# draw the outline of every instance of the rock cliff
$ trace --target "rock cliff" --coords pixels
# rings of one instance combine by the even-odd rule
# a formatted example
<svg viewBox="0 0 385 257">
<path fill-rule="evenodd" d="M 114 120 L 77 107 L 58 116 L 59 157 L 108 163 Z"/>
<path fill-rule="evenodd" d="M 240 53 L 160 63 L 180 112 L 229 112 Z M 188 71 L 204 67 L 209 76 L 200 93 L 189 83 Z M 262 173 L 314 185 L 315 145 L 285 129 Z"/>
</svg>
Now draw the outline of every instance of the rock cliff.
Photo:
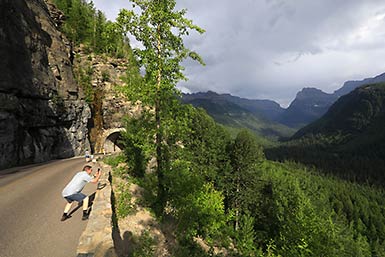
<svg viewBox="0 0 385 257">
<path fill-rule="evenodd" d="M 71 48 L 68 41 L 58 28 L 62 22 L 63 15 L 50 4 L 40 0 L 1 0 L 0 5 L 0 136 L 0 168 L 10 167 L 22 164 L 39 162 L 57 158 L 62 158 L 82 154 L 89 145 L 87 124 L 91 114 L 90 108 L 84 99 L 84 94 L 74 79 L 72 68 L 73 57 Z"/>
<path fill-rule="evenodd" d="M 94 53 L 87 53 L 85 46 L 81 46 L 75 49 L 76 58 L 74 64 L 75 70 L 75 74 L 82 83 L 86 83 L 83 87 L 89 87 L 87 91 L 87 99 L 91 99 L 90 104 L 92 112 L 91 118 L 89 124 L 91 148 L 94 153 L 111 152 L 119 151 L 122 147 L 119 142 L 120 133 L 124 128 L 124 116 L 129 116 L 138 115 L 141 111 L 141 104 L 133 104 L 129 101 L 119 92 L 118 87 L 124 84 L 122 77 L 126 76 L 127 67 L 132 64 L 124 58 L 114 58 L 103 54 L 99 55 Z"/>
<path fill-rule="evenodd" d="M 287 126 L 295 128 L 299 128 L 317 119 L 327 112 L 328 108 L 339 98 L 333 94 L 328 94 L 318 89 L 314 88 L 304 88 L 299 92 L 297 93 L 296 97 L 287 109 L 282 113 L 278 119 L 279 122 Z"/>
</svg>

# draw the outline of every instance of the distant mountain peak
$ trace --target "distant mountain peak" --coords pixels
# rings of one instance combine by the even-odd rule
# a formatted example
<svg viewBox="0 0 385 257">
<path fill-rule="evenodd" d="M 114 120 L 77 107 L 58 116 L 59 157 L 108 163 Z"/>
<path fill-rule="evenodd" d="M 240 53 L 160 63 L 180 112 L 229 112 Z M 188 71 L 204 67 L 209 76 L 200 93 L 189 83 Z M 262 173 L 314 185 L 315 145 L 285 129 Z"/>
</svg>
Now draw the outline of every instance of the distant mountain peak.
<svg viewBox="0 0 385 257">
<path fill-rule="evenodd" d="M 312 87 L 306 87 L 297 93 L 296 97 L 287 109 L 282 114 L 279 118 L 278 121 L 288 126 L 298 128 L 303 126 L 315 120 L 323 115 L 334 102 L 338 98 L 332 94 L 326 93 L 319 89 Z"/>
<path fill-rule="evenodd" d="M 183 100 L 185 103 L 198 98 L 201 99 L 219 99 L 231 102 L 239 105 L 248 110 L 252 112 L 260 112 L 257 110 L 274 110 L 277 112 L 281 112 L 284 110 L 277 102 L 270 100 L 262 99 L 264 100 L 256 99 L 249 99 L 231 95 L 227 93 L 223 94 L 220 94 L 210 90 L 206 92 L 200 92 L 188 94 L 183 94 Z"/>
<path fill-rule="evenodd" d="M 301 99 L 312 97 L 312 98 L 317 97 L 323 97 L 326 95 L 331 95 L 329 94 L 328 94 L 319 89 L 312 87 L 308 87 L 304 88 L 296 94 L 296 99 L 300 100 Z"/>
<path fill-rule="evenodd" d="M 385 72 L 377 76 L 357 81 L 346 81 L 342 87 L 333 93 L 327 93 L 315 87 L 306 87 L 299 91 L 296 96 L 287 109 L 282 108 L 277 102 L 270 100 L 255 100 L 243 98 L 226 93 L 227 94 L 220 94 L 210 90 L 206 92 L 202 92 L 187 94 L 183 94 L 183 101 L 187 103 L 201 99 L 215 101 L 216 103 L 226 101 L 235 104 L 252 113 L 260 118 L 264 118 L 268 120 L 280 123 L 293 128 L 299 128 L 316 120 L 326 113 L 330 106 L 340 97 L 349 93 L 359 86 L 376 83 L 385 82 Z"/>
<path fill-rule="evenodd" d="M 380 132 L 384 124 L 385 94 L 385 83 L 380 83 L 376 84 L 371 84 L 359 87 L 348 94 L 338 99 L 323 117 L 305 127 L 298 131 L 293 138 L 297 138 L 312 134 L 335 134 L 342 133 L 353 135 L 357 137 L 363 137 L 366 132 L 368 138 Z"/>
<path fill-rule="evenodd" d="M 356 88 L 363 85 L 367 84 L 371 84 L 385 82 L 385 73 L 383 73 L 381 74 L 376 76 L 372 78 L 366 78 L 362 80 L 354 80 L 346 81 L 341 88 L 335 91 L 333 93 L 339 97 L 347 94 L 354 90 Z"/>
<path fill-rule="evenodd" d="M 313 87 L 306 87 L 304 88 L 299 92 L 302 93 L 300 92 L 304 93 L 315 92 L 320 93 L 324 93 L 323 91 L 317 88 Z"/>
</svg>

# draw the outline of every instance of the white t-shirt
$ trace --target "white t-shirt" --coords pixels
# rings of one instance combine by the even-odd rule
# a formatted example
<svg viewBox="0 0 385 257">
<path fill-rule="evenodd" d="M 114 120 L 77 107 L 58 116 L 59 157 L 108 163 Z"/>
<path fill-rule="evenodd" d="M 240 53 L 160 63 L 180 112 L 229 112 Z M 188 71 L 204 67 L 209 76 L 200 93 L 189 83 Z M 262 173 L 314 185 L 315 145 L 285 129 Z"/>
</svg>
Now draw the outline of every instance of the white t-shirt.
<svg viewBox="0 0 385 257">
<path fill-rule="evenodd" d="M 62 196 L 64 197 L 68 196 L 81 192 L 86 184 L 90 182 L 91 182 L 92 178 L 86 171 L 81 171 L 76 174 L 63 190 L 62 192 Z"/>
</svg>

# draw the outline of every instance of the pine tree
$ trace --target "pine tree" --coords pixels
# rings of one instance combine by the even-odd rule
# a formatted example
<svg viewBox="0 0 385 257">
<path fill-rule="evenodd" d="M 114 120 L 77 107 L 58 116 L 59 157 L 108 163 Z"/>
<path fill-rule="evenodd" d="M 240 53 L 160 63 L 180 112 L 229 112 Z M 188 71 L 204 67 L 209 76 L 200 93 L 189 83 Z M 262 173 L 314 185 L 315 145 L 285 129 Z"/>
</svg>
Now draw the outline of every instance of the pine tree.
<svg viewBox="0 0 385 257">
<path fill-rule="evenodd" d="M 262 148 L 257 144 L 256 139 L 251 133 L 246 130 L 242 130 L 237 136 L 231 150 L 230 159 L 231 157 L 232 174 L 229 176 L 231 180 L 229 187 L 230 197 L 230 206 L 234 209 L 235 213 L 235 222 L 234 227 L 237 231 L 239 227 L 239 220 L 241 209 L 241 202 L 245 200 L 245 198 L 250 197 L 246 194 L 244 194 L 245 189 L 248 189 L 250 185 L 246 185 L 247 183 L 256 181 L 255 174 L 256 176 L 255 166 L 263 157 Z"/>
</svg>

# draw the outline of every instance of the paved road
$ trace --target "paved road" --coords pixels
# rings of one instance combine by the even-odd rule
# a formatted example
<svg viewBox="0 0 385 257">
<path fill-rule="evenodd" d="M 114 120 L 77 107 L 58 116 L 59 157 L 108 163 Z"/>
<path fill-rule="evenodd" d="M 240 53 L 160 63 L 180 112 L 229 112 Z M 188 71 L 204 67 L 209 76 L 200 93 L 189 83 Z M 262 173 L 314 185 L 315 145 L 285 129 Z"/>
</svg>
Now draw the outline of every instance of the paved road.
<svg viewBox="0 0 385 257">
<path fill-rule="evenodd" d="M 85 163 L 83 158 L 60 160 L 38 165 L 33 165 L 5 170 L 0 171 L 0 257 L 72 257 L 76 256 L 76 250 L 79 238 L 87 223 L 81 220 L 82 208 L 80 208 L 71 215 L 73 217 L 61 223 L 60 219 L 66 202 L 61 196 L 61 191 L 77 171 L 81 170 Z M 88 194 L 92 194 L 97 189 L 95 184 L 89 183 L 82 192 Z M 72 208 L 77 206 L 76 202 Z"/>
</svg>

